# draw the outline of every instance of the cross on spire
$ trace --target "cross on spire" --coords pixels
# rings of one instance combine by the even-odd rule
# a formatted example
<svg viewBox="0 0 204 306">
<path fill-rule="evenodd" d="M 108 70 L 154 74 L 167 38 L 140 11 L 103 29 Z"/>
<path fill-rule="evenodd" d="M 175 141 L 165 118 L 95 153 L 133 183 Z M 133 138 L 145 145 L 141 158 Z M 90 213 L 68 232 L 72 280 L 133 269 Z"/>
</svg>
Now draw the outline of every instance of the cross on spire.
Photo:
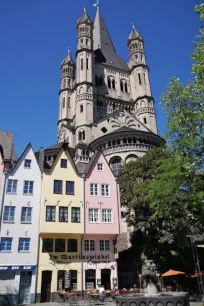
<svg viewBox="0 0 204 306">
<path fill-rule="evenodd" d="M 70 53 L 70 47 L 68 45 L 68 53 Z"/>
<path fill-rule="evenodd" d="M 86 5 L 84 5 L 84 12 L 86 12 Z"/>
<path fill-rule="evenodd" d="M 132 27 L 134 30 L 134 23 L 132 21 Z"/>
</svg>

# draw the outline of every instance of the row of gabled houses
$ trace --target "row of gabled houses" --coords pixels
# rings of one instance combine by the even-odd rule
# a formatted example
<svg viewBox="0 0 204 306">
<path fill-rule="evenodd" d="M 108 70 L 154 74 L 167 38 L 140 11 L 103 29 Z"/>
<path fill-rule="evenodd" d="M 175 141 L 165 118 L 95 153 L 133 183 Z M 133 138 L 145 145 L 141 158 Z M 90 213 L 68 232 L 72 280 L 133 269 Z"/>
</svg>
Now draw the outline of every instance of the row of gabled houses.
<svg viewBox="0 0 204 306">
<path fill-rule="evenodd" d="M 47 149 L 41 149 L 35 154 L 30 143 L 19 159 L 1 172 L 0 232 L 0 304 L 28 304 L 36 301 L 40 302 L 53 301 L 57 291 L 72 289 L 79 291 L 94 288 L 98 289 L 101 284 L 107 289 L 117 288 L 118 283 L 117 260 L 118 256 L 117 245 L 117 237 L 121 231 L 119 187 L 110 167 L 102 153 L 97 151 L 88 164 L 78 166 L 74 163 L 72 149 L 65 143 L 60 143 Z"/>
</svg>

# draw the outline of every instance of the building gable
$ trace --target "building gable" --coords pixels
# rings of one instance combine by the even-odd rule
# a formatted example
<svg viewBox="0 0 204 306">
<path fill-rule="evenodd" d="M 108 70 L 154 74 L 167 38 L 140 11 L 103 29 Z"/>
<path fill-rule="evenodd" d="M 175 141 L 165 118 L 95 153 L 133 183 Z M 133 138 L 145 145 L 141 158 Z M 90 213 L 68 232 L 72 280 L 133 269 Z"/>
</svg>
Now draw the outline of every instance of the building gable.
<svg viewBox="0 0 204 306">
<path fill-rule="evenodd" d="M 121 110 L 115 112 L 99 121 L 97 127 L 94 137 L 94 139 L 98 138 L 105 135 L 113 132 L 117 130 L 122 127 L 128 127 L 139 131 L 143 131 L 152 133 L 147 127 L 136 118 L 128 112 L 125 110 Z"/>
</svg>

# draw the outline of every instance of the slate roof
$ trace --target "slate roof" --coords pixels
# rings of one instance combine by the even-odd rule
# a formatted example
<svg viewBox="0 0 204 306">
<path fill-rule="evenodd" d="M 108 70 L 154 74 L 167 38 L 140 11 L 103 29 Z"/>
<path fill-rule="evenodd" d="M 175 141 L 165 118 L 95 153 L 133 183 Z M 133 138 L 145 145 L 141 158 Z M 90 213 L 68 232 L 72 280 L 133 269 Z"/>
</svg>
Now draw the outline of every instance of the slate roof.
<svg viewBox="0 0 204 306">
<path fill-rule="evenodd" d="M 61 66 L 68 64 L 73 65 L 75 64 L 73 59 L 70 53 L 70 51 L 68 51 L 68 53 L 63 60 L 61 64 Z"/>
<path fill-rule="evenodd" d="M 128 43 L 132 42 L 131 41 L 139 38 L 139 39 L 143 40 L 142 36 L 140 35 L 138 31 L 134 28 L 133 28 L 130 34 L 128 39 Z"/>
<path fill-rule="evenodd" d="M 96 59 L 95 57 L 96 63 L 104 63 L 110 66 L 118 68 L 129 71 L 129 67 L 128 66 L 117 54 L 110 36 L 100 11 L 100 10 L 98 6 L 94 24 L 93 36 L 94 44 L 94 49 L 96 57 Z"/>
<path fill-rule="evenodd" d="M 84 11 L 81 16 L 78 20 L 77 22 L 77 26 L 80 24 L 85 22 L 88 21 L 92 23 L 92 21 L 90 17 L 88 15 L 85 9 L 84 10 Z"/>
<path fill-rule="evenodd" d="M 12 160 L 16 159 L 16 151 L 13 147 L 14 143 L 14 134 L 12 133 L 1 131 L 0 132 L 0 144 L 3 150 L 3 158 L 6 160 Z"/>
</svg>

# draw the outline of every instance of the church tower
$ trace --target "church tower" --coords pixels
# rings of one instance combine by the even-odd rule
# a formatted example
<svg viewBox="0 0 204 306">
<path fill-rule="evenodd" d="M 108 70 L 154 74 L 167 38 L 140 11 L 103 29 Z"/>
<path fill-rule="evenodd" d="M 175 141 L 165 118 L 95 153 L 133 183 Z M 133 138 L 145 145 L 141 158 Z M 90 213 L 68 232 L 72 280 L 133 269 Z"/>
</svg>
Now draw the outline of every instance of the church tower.
<svg viewBox="0 0 204 306">
<path fill-rule="evenodd" d="M 130 57 L 129 65 L 131 69 L 130 76 L 130 82 L 131 88 L 132 98 L 134 102 L 134 113 L 136 117 L 154 133 L 156 134 L 158 133 L 157 128 L 155 112 L 154 107 L 154 101 L 152 97 L 150 84 L 149 77 L 149 69 L 146 63 L 146 59 L 144 49 L 144 41 L 142 37 L 136 30 L 133 24 L 133 27 L 128 39 L 128 45 Z"/>
<path fill-rule="evenodd" d="M 68 53 L 63 60 L 61 64 L 61 80 L 59 96 L 59 111 L 58 132 L 58 142 L 62 141 L 70 142 L 68 143 L 74 144 L 73 134 L 69 129 L 65 129 L 62 127 L 67 126 L 69 126 L 69 123 L 72 117 L 73 109 L 73 107 L 71 101 L 71 97 L 74 90 L 75 65 L 74 61 L 70 53 L 70 49 L 68 49 Z"/>
<path fill-rule="evenodd" d="M 94 85 L 93 81 L 94 61 L 95 56 L 93 50 L 93 24 L 90 18 L 87 13 L 84 7 L 84 11 L 77 23 L 78 38 L 77 42 L 76 63 L 77 68 L 76 87 L 76 146 L 80 141 L 87 144 L 92 141 L 92 126 L 94 119 Z"/>
</svg>

